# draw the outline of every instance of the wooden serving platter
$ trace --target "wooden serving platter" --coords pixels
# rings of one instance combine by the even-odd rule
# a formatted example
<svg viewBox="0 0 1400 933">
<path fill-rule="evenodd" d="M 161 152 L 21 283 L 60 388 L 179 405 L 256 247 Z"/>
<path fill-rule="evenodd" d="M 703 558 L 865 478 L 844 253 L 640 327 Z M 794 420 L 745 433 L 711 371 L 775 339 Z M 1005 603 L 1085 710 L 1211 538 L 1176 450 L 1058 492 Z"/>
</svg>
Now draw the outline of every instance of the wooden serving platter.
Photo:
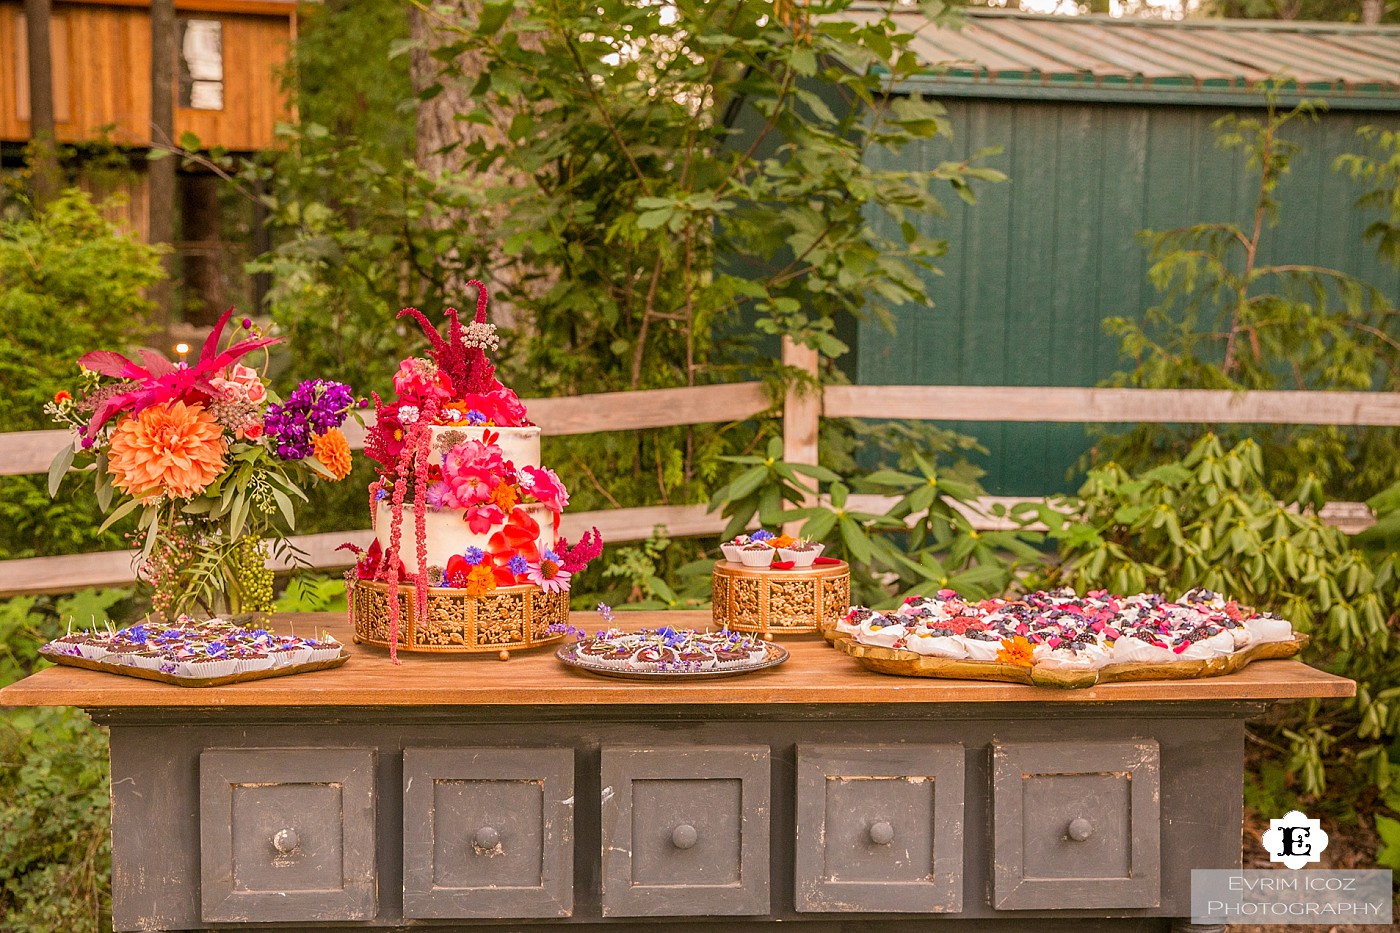
<svg viewBox="0 0 1400 933">
<path fill-rule="evenodd" d="M 40 651 L 41 657 L 59 664 L 116 674 L 185 687 L 213 687 L 302 673 L 333 669 L 343 666 L 351 656 L 342 649 L 338 657 L 326 660 L 257 671 L 205 678 L 183 677 L 128 665 L 111 664 L 81 657 Z"/>
<path fill-rule="evenodd" d="M 1133 663 L 1111 664 L 1095 670 L 1067 670 L 1040 665 L 1026 666 L 994 661 L 938 658 L 900 649 L 864 645 L 844 635 L 838 635 L 833 642 L 834 647 L 855 659 L 867 669 L 881 673 L 903 676 L 1003 682 L 1066 689 L 1086 688 L 1108 683 L 1159 680 L 1186 680 L 1233 674 L 1255 660 L 1288 658 L 1297 654 L 1309 640 L 1308 635 L 1296 634 L 1292 641 L 1263 643 L 1229 655 L 1203 660 L 1190 660 L 1156 663 Z"/>
</svg>

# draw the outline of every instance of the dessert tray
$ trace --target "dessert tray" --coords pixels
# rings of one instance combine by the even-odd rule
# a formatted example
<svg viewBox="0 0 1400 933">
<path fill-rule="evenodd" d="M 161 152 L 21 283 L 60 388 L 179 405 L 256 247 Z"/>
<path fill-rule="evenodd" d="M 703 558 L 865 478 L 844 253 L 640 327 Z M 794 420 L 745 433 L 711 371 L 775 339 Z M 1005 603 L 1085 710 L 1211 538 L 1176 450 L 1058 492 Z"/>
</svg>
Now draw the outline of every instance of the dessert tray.
<svg viewBox="0 0 1400 933">
<path fill-rule="evenodd" d="M 1085 688 L 1107 683 L 1202 678 L 1236 673 L 1254 660 L 1287 658 L 1297 654 L 1308 641 L 1308 636 L 1299 634 L 1291 641 L 1261 643 L 1233 654 L 1206 659 L 1112 664 L 1096 669 L 1067 669 L 1038 664 L 1028 666 L 1003 662 L 931 657 L 902 649 L 863 645 L 851 638 L 842 636 L 835 639 L 834 646 L 858 661 L 863 667 L 879 673 L 905 676 L 990 681 L 1069 689 Z"/>
<path fill-rule="evenodd" d="M 928 597 L 912 597 L 895 610 L 880 611 L 857 606 L 824 635 L 840 650 L 870 670 L 895 675 L 995 681 L 1065 688 L 1080 688 L 1113 682 L 1201 678 L 1236 673 L 1254 660 L 1292 657 L 1309 641 L 1285 619 L 1244 606 L 1205 589 L 1194 589 L 1174 600 L 1155 593 L 1120 597 L 1099 590 L 1080 596 L 1067 589 L 1032 592 L 1018 598 L 966 601 L 949 589 Z"/>
<path fill-rule="evenodd" d="M 186 687 L 212 687 L 276 677 L 338 668 L 349 660 L 349 654 L 342 650 L 337 657 L 327 660 L 214 677 L 202 677 L 180 676 L 160 671 L 90 660 L 82 657 L 40 650 L 40 656 L 59 664 L 117 674 Z"/>
<path fill-rule="evenodd" d="M 222 619 L 197 621 L 184 616 L 169 624 L 140 624 L 116 630 L 70 633 L 41 647 L 40 656 L 55 663 L 186 687 L 217 686 L 341 667 L 350 659 L 339 642 L 328 636 L 317 639 L 278 635 L 262 629 L 249 629 Z"/>
<path fill-rule="evenodd" d="M 786 649 L 746 634 L 725 630 L 709 633 L 663 629 L 627 633 L 612 630 L 562 646 L 556 651 L 556 657 L 567 666 L 589 673 L 621 679 L 648 681 L 693 681 L 733 676 L 771 668 L 785 662 L 790 655 Z"/>
</svg>

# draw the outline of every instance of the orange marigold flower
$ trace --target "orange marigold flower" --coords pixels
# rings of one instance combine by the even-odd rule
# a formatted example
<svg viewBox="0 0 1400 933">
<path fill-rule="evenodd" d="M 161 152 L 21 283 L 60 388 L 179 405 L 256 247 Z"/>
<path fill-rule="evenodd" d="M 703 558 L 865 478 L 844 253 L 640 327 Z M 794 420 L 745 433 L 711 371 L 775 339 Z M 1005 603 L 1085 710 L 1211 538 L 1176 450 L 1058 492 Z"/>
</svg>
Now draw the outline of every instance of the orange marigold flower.
<svg viewBox="0 0 1400 933">
<path fill-rule="evenodd" d="M 493 570 L 491 566 L 484 562 L 473 567 L 468 573 L 465 588 L 467 595 L 472 596 L 481 596 L 498 587 L 493 574 Z"/>
<path fill-rule="evenodd" d="M 775 549 L 788 547 L 793 543 L 794 539 L 787 534 L 783 534 L 769 540 L 765 542 Z"/>
<path fill-rule="evenodd" d="M 72 394 L 65 390 L 60 390 L 54 395 L 53 400 L 56 404 L 62 405 L 72 400 Z"/>
<path fill-rule="evenodd" d="M 1011 639 L 1005 639 L 1001 641 L 1002 648 L 997 652 L 996 661 L 1028 667 L 1033 665 L 1033 646 L 1025 637 L 1017 635 Z"/>
<path fill-rule="evenodd" d="M 515 487 L 503 482 L 497 485 L 492 493 L 492 500 L 504 513 L 509 514 L 518 503 L 519 497 Z"/>
<path fill-rule="evenodd" d="M 333 475 L 336 481 L 343 479 L 350 473 L 352 465 L 348 440 L 339 428 L 332 428 L 324 433 L 313 437 L 313 451 L 315 456 Z"/>
<path fill-rule="evenodd" d="M 123 418 L 113 433 L 108 455 L 108 468 L 117 487 L 135 496 L 161 493 L 177 498 L 187 498 L 200 494 L 225 468 L 226 443 L 222 428 L 202 406 L 175 401 L 165 405 L 150 406 L 136 415 Z"/>
</svg>

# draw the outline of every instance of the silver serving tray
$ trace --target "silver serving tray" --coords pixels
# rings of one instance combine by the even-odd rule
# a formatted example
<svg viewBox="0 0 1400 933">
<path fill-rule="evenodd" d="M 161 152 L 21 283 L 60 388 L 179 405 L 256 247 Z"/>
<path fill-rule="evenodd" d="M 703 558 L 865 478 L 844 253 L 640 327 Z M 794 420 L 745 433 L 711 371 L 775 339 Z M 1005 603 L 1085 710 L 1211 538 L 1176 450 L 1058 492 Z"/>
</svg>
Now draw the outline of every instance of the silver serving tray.
<svg viewBox="0 0 1400 933">
<path fill-rule="evenodd" d="M 644 681 L 693 681 L 715 679 L 745 674 L 774 667 L 787 661 L 790 653 L 781 646 L 770 643 L 765 644 L 769 656 L 766 660 L 741 667 L 718 670 L 684 671 L 628 671 L 602 667 L 577 655 L 577 643 L 561 646 L 556 652 L 556 658 L 569 667 L 589 673 L 623 680 Z"/>
</svg>

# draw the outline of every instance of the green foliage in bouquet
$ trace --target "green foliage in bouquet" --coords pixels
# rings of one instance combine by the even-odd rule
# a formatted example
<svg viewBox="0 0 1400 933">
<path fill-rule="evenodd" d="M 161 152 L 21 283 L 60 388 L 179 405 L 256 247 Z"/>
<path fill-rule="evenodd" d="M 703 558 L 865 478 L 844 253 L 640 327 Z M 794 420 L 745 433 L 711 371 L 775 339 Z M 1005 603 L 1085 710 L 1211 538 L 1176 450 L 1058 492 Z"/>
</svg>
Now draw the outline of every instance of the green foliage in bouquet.
<svg viewBox="0 0 1400 933">
<path fill-rule="evenodd" d="M 1219 147 L 1239 152 L 1258 182 L 1248 223 L 1206 223 L 1142 235 L 1150 250 L 1149 278 L 1163 299 L 1140 320 L 1118 317 L 1103 322 L 1134 367 L 1111 378 L 1108 384 L 1144 388 L 1360 390 L 1400 390 L 1400 315 L 1375 287 L 1343 272 L 1302 261 L 1267 264 L 1262 258 L 1269 232 L 1278 220 L 1278 190 L 1300 149 L 1285 133 L 1293 122 L 1314 118 L 1320 105 L 1305 101 L 1284 112 L 1274 106 L 1279 87 L 1271 88 L 1265 117 L 1228 115 L 1215 122 Z M 1246 428 L 1144 425 L 1100 442 L 1100 458 L 1135 468 L 1179 458 L 1208 430 L 1227 438 L 1254 437 L 1260 445 L 1267 478 L 1276 496 L 1301 483 L 1319 482 L 1333 495 L 1362 499 L 1400 480 L 1400 460 L 1394 456 L 1400 429 L 1333 426 L 1250 426 Z M 1338 163 L 1375 187 L 1362 206 L 1389 204 L 1395 199 L 1395 171 L 1390 162 L 1353 156 Z M 1385 219 L 1371 226 L 1384 255 L 1397 255 Z M 1376 141 L 1393 148 L 1394 138 L 1376 136 Z"/>
<path fill-rule="evenodd" d="M 1289 619 L 1297 630 L 1312 637 L 1303 659 L 1358 681 L 1358 697 L 1320 711 L 1315 704 L 1292 704 L 1273 720 L 1273 728 L 1291 747 L 1290 767 L 1303 794 L 1320 796 L 1332 781 L 1343 785 L 1323 799 L 1353 801 L 1370 786 L 1380 793 L 1396 785 L 1395 743 L 1400 735 L 1400 643 L 1394 629 L 1400 606 L 1400 552 L 1368 552 L 1317 515 L 1325 501 L 1317 482 L 1303 482 L 1281 503 L 1266 484 L 1261 447 L 1247 439 L 1227 449 L 1218 437 L 1206 435 L 1179 460 L 1133 474 L 1114 463 L 1093 470 L 1077 495 L 1032 510 L 1048 527 L 1047 537 L 1058 546 L 1058 559 L 1030 582 L 1038 586 L 1070 585 L 1081 591 L 1102 588 L 1121 594 L 1204 587 Z"/>
</svg>

